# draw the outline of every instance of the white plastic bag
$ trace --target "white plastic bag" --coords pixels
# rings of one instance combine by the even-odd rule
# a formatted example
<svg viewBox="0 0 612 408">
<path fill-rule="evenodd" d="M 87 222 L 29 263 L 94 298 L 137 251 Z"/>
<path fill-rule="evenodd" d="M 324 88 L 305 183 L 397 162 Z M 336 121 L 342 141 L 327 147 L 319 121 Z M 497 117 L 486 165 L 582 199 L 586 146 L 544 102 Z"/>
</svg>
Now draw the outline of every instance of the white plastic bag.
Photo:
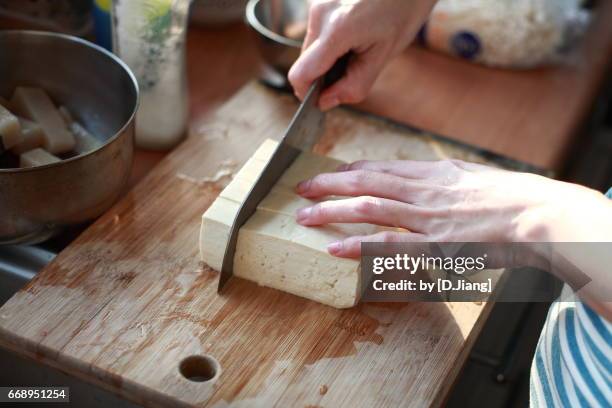
<svg viewBox="0 0 612 408">
<path fill-rule="evenodd" d="M 581 7 L 582 0 L 440 0 L 435 7 L 427 24 L 423 29 L 421 38 L 427 46 L 459 57 L 492 66 L 527 68 L 558 62 L 583 32 L 589 21 L 589 12 Z"/>
</svg>

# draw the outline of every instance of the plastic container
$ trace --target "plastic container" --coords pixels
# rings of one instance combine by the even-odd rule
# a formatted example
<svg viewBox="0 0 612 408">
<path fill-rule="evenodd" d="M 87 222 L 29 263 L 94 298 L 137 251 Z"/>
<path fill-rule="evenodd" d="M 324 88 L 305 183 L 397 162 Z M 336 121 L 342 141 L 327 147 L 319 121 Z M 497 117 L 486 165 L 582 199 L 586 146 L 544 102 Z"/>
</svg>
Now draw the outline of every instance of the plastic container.
<svg viewBox="0 0 612 408">
<path fill-rule="evenodd" d="M 140 90 L 140 105 L 136 118 L 136 145 L 141 148 L 153 150 L 169 150 L 178 144 L 185 136 L 188 114 L 188 93 L 186 77 L 185 45 L 189 0 L 114 0 L 112 10 L 113 34 L 113 48 L 116 54 L 127 63 L 134 73 L 138 81 Z"/>
</svg>

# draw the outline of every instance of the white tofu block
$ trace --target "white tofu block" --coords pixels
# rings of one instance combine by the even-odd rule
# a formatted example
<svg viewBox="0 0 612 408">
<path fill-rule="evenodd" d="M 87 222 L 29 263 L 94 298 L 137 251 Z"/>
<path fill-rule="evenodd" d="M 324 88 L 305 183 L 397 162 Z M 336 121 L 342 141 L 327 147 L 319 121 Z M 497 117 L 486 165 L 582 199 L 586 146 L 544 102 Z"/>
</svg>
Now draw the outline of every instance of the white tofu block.
<svg viewBox="0 0 612 408">
<path fill-rule="evenodd" d="M 64 122 L 75 138 L 75 144 L 74 151 L 78 154 L 88 153 L 100 147 L 103 143 L 97 139 L 78 122 L 74 118 L 69 109 L 64 106 L 59 106 L 58 111 Z"/>
<path fill-rule="evenodd" d="M 17 117 L 4 107 L 0 105 L 0 139 L 5 149 L 9 149 L 21 141 L 21 126 Z"/>
<path fill-rule="evenodd" d="M 68 127 L 75 121 L 70 111 L 63 105 L 58 108 L 58 111 L 64 122 L 67 127 Z"/>
<path fill-rule="evenodd" d="M 33 167 L 40 166 L 53 163 L 61 161 L 60 159 L 41 148 L 37 148 L 26 152 L 20 155 L 20 167 Z"/>
<path fill-rule="evenodd" d="M 45 135 L 45 141 L 44 146 L 47 151 L 53 154 L 63 153 L 74 149 L 75 145 L 75 138 L 67 128 L 60 114 L 49 97 L 42 89 L 26 87 L 18 87 L 15 91 L 10 103 L 15 113 L 33 121 L 40 125 Z"/>
<path fill-rule="evenodd" d="M 30 150 L 43 146 L 45 140 L 44 133 L 39 125 L 29 120 L 22 118 L 18 118 L 21 126 L 21 141 L 10 149 L 12 153 L 19 155 Z"/>
<path fill-rule="evenodd" d="M 371 225 L 361 224 L 330 225 L 322 227 L 305 227 L 296 223 L 294 211 L 315 202 L 301 197 L 294 192 L 296 183 L 322 172 L 333 171 L 341 162 L 336 160 L 303 152 L 290 167 L 260 204 L 254 214 L 240 230 L 234 262 L 234 272 L 236 276 L 338 308 L 346 308 L 355 305 L 359 301 L 360 285 L 359 260 L 338 258 L 329 255 L 326 248 L 329 243 L 354 235 L 372 234 L 380 228 Z M 210 207 L 203 216 L 200 238 L 200 251 L 202 260 L 215 270 L 220 270 L 231 224 L 243 200 L 272 154 L 278 142 L 267 140 L 248 161 Z"/>
</svg>

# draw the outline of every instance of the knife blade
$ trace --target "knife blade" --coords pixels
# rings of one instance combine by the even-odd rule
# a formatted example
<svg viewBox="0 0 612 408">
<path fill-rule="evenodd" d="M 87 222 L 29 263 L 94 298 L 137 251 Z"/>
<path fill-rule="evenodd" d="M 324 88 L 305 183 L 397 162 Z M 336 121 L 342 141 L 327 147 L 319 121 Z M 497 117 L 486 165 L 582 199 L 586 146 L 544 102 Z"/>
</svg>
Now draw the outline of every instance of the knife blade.
<svg viewBox="0 0 612 408">
<path fill-rule="evenodd" d="M 347 53 L 335 63 L 327 73 L 312 84 L 285 132 L 284 136 L 238 210 L 231 227 L 223 258 L 221 272 L 216 292 L 220 293 L 233 274 L 234 258 L 239 230 L 256 210 L 258 205 L 262 201 L 285 171 L 293 162 L 302 151 L 310 151 L 318 141 L 324 124 L 325 114 L 319 110 L 317 105 L 321 91 L 331 85 L 344 75 L 352 53 Z"/>
</svg>

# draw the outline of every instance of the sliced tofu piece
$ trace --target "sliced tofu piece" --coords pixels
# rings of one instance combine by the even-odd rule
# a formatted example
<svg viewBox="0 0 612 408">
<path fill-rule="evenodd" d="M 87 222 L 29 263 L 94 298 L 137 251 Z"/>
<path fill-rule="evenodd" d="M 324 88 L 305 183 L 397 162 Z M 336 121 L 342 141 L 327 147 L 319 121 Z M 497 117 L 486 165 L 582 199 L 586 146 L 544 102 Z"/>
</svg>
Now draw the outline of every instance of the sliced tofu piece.
<svg viewBox="0 0 612 408">
<path fill-rule="evenodd" d="M 19 155 L 30 150 L 43 146 L 45 139 L 44 133 L 41 127 L 34 122 L 23 118 L 18 118 L 21 126 L 21 134 L 22 138 L 21 141 L 10 149 L 12 153 Z"/>
<path fill-rule="evenodd" d="M 74 150 L 79 154 L 87 153 L 96 149 L 104 144 L 94 137 L 87 129 L 74 119 L 73 115 L 68 108 L 64 106 L 60 106 L 58 110 L 67 127 L 72 133 L 75 138 L 75 142 L 76 142 Z"/>
<path fill-rule="evenodd" d="M 62 105 L 58 109 L 58 111 L 64 122 L 67 127 L 68 127 L 75 121 L 71 113 L 68 109 L 67 107 Z"/>
<path fill-rule="evenodd" d="M 60 159 L 41 148 L 37 148 L 26 152 L 20 155 L 20 167 L 33 167 L 40 166 L 53 163 L 61 161 Z"/>
<path fill-rule="evenodd" d="M 74 149 L 78 154 L 86 153 L 94 150 L 103 145 L 103 143 L 97 139 L 80 124 L 77 122 L 73 122 L 69 127 L 75 138 L 76 143 Z"/>
<path fill-rule="evenodd" d="M 338 308 L 349 308 L 358 302 L 360 291 L 360 265 L 358 260 L 337 258 L 329 255 L 326 248 L 328 244 L 352 235 L 366 235 L 376 232 L 379 228 L 371 225 L 361 224 L 346 224 L 312 228 L 301 226 L 295 222 L 295 209 L 314 203 L 297 195 L 294 191 L 296 182 L 337 167 L 342 162 L 308 153 L 302 153 L 294 162 L 260 204 L 254 214 L 240 230 L 234 262 L 234 272 L 236 276 Z M 231 224 L 241 204 L 246 197 L 250 188 L 272 155 L 277 142 L 268 139 L 253 155 L 203 215 L 200 237 L 200 252 L 202 260 L 215 270 L 220 270 Z"/>
<path fill-rule="evenodd" d="M 21 141 L 21 126 L 17 117 L 4 107 L 0 105 L 0 139 L 5 149 L 9 149 L 17 144 Z"/>
<path fill-rule="evenodd" d="M 45 135 L 45 141 L 44 146 L 47 151 L 53 154 L 57 154 L 67 152 L 75 148 L 75 138 L 67 128 L 60 114 L 49 97 L 42 89 L 26 87 L 17 87 L 10 102 L 15 113 L 26 118 L 34 121 L 40 125 Z"/>
</svg>

